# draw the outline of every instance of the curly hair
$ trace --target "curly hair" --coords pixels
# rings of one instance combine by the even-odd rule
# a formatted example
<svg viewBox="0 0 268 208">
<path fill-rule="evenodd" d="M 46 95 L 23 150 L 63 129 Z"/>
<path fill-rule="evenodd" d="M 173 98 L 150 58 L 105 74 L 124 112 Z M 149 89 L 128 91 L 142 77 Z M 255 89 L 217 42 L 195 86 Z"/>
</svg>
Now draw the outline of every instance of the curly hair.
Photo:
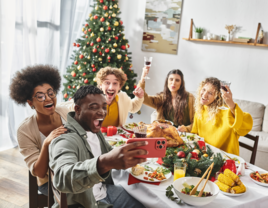
<svg viewBox="0 0 268 208">
<path fill-rule="evenodd" d="M 121 88 L 123 85 L 124 87 L 124 85 L 127 80 L 127 78 L 125 74 L 121 69 L 115 68 L 113 68 L 108 66 L 104 68 L 102 68 L 100 69 L 96 76 L 96 80 L 98 84 L 99 87 L 104 81 L 106 76 L 111 75 L 115 75 L 115 77 L 119 80 Z"/>
<path fill-rule="evenodd" d="M 195 112 L 198 118 L 200 119 L 204 110 L 204 105 L 200 103 L 201 95 L 201 91 L 204 86 L 204 85 L 209 83 L 214 86 L 215 90 L 215 99 L 208 107 L 207 105 L 208 113 L 208 121 L 214 119 L 219 110 L 219 107 L 221 107 L 226 104 L 225 103 L 221 95 L 221 91 L 220 90 L 221 86 L 220 84 L 220 80 L 214 77 L 213 77 L 206 78 L 206 79 L 200 83 L 197 94 L 197 97 L 195 101 Z"/>
<path fill-rule="evenodd" d="M 73 97 L 74 101 L 75 104 L 79 105 L 80 103 L 79 101 L 85 97 L 89 94 L 94 94 L 92 95 L 99 94 L 103 94 L 103 91 L 99 89 L 99 88 L 92 85 L 87 85 L 85 86 L 81 86 L 76 92 Z"/>
<path fill-rule="evenodd" d="M 57 93 L 60 87 L 61 79 L 58 69 L 56 67 L 49 65 L 35 65 L 33 66 L 29 66 L 25 68 L 20 71 L 16 72 L 15 76 L 13 77 L 9 88 L 10 90 L 10 97 L 18 104 L 25 105 L 27 101 L 28 100 L 32 100 L 33 92 L 34 92 L 34 88 L 40 85 L 47 84 L 51 85 L 56 94 Z"/>
</svg>

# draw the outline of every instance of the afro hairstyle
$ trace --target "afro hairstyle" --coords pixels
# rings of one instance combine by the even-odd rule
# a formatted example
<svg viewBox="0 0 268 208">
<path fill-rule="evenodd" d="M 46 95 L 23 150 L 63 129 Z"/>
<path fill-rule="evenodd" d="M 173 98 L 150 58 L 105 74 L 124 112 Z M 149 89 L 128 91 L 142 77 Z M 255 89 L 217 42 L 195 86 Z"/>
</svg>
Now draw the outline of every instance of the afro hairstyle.
<svg viewBox="0 0 268 208">
<path fill-rule="evenodd" d="M 16 73 L 11 82 L 10 89 L 10 97 L 18 104 L 25 105 L 27 101 L 28 100 L 32 100 L 33 92 L 34 92 L 34 88 L 40 85 L 47 84 L 51 85 L 51 86 L 55 92 L 56 93 L 57 93 L 60 87 L 61 79 L 58 69 L 56 67 L 49 65 L 35 65 L 33 66 L 29 66 L 17 72 Z"/>
</svg>

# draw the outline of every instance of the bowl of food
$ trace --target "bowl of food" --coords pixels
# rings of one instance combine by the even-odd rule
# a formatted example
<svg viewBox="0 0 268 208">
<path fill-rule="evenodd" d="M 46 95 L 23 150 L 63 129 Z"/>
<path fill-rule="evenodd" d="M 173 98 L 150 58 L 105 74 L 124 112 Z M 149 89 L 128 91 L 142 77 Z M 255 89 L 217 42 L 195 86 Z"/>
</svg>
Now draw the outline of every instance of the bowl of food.
<svg viewBox="0 0 268 208">
<path fill-rule="evenodd" d="M 202 197 L 197 196 L 205 183 L 206 180 L 204 178 L 202 181 L 198 187 L 198 188 L 195 195 L 190 195 L 190 192 L 199 181 L 201 179 L 198 177 L 185 177 L 175 180 L 173 183 L 174 190 L 178 197 L 183 201 L 188 204 L 195 206 L 202 206 L 208 204 L 214 200 L 219 193 L 219 189 L 217 185 L 210 181 L 208 181 L 203 192 Z"/>
<path fill-rule="evenodd" d="M 251 172 L 250 175 L 251 180 L 255 183 L 262 186 L 268 187 L 268 172 L 262 171 L 254 171 L 256 172 Z"/>
<path fill-rule="evenodd" d="M 155 120 L 154 122 L 167 124 L 170 125 L 172 125 L 173 127 L 174 123 L 173 122 L 168 120 L 162 119 L 157 119 L 159 120 Z"/>
</svg>

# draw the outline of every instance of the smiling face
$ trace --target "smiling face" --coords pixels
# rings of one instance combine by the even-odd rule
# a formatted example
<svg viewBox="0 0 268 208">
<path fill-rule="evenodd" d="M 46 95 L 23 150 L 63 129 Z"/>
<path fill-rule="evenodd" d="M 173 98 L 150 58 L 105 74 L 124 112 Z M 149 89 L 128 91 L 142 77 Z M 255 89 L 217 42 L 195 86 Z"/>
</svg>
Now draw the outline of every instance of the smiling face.
<svg viewBox="0 0 268 208">
<path fill-rule="evenodd" d="M 215 88 L 212 84 L 208 83 L 206 83 L 203 87 L 200 92 L 200 102 L 202 105 L 206 105 L 207 106 L 211 104 L 215 99 L 216 92 Z"/>
<path fill-rule="evenodd" d="M 168 87 L 171 93 L 172 92 L 176 92 L 180 89 L 181 83 L 181 76 L 177 74 L 170 74 L 168 78 Z"/>
<path fill-rule="evenodd" d="M 86 131 L 90 131 L 93 133 L 98 133 L 100 130 L 103 121 L 106 116 L 107 112 L 107 103 L 104 96 L 101 94 L 88 94 L 88 95 L 79 101 L 79 105 L 75 105 L 75 118 L 78 122 Z"/>
<path fill-rule="evenodd" d="M 106 97 L 107 104 L 111 104 L 113 100 L 118 93 L 121 88 L 119 79 L 114 75 L 112 73 L 111 75 L 107 75 L 104 80 L 101 84 L 100 87 L 104 93 Z"/>
<path fill-rule="evenodd" d="M 33 105 L 34 107 L 38 114 L 39 113 L 45 115 L 50 115 L 54 114 L 57 101 L 56 95 L 55 94 L 51 85 L 44 83 L 46 84 L 40 85 L 34 88 L 34 91 L 32 96 L 32 100 L 27 100 L 28 104 L 32 107 Z M 45 100 L 41 99 L 44 98 L 45 93 Z"/>
</svg>

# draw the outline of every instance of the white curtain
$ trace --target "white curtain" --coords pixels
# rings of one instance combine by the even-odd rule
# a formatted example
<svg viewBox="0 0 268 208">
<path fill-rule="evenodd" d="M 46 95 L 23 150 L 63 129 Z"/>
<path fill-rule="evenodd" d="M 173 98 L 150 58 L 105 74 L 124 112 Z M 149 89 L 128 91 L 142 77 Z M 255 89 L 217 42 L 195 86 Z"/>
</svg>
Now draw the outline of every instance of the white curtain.
<svg viewBox="0 0 268 208">
<path fill-rule="evenodd" d="M 0 50 L 0 151 L 17 146 L 16 131 L 20 123 L 27 117 L 35 112 L 28 106 L 18 106 L 9 96 L 9 86 L 12 78 L 16 72 L 29 65 L 40 64 L 50 64 L 58 67 L 62 76 L 65 73 L 67 65 L 72 61 L 69 58 L 73 50 L 72 43 L 81 36 L 81 31 L 82 25 L 88 17 L 91 10 L 90 4 L 91 0 L 4 0 L 0 0 L 0 41 L 1 45 Z M 58 102 L 61 102 L 62 98 L 61 93 L 58 94 Z"/>
</svg>

